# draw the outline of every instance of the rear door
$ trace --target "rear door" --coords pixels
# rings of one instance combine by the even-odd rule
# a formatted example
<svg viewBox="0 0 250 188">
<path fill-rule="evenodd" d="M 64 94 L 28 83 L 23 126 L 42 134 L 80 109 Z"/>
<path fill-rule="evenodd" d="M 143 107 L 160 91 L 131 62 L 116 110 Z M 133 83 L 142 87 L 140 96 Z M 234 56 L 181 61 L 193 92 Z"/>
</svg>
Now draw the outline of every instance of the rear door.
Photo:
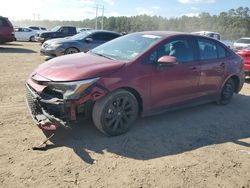
<svg viewBox="0 0 250 188">
<path fill-rule="evenodd" d="M 24 38 L 23 34 L 24 36 L 23 32 L 23 28 L 16 28 L 15 31 L 15 36 L 16 40 L 23 41 L 24 39 Z"/>
<path fill-rule="evenodd" d="M 227 53 L 223 46 L 213 40 L 212 40 L 205 38 L 199 37 L 197 40 L 199 50 L 199 54 L 201 67 L 201 76 L 199 85 L 200 89 L 201 95 L 207 95 L 212 94 L 217 92 L 220 86 L 224 76 L 227 63 Z"/>
<path fill-rule="evenodd" d="M 33 30 L 27 28 L 23 28 L 22 30 L 22 34 L 23 40 L 28 41 L 29 41 L 31 36 L 34 34 Z"/>
</svg>

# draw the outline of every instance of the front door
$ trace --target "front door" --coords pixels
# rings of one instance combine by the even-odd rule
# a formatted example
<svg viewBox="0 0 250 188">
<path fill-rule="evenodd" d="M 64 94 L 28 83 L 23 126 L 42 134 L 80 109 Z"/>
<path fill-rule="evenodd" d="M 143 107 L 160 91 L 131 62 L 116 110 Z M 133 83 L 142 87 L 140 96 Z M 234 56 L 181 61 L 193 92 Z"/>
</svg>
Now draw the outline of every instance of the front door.
<svg viewBox="0 0 250 188">
<path fill-rule="evenodd" d="M 164 43 L 150 55 L 149 61 L 154 61 L 164 55 L 173 56 L 177 57 L 178 64 L 174 66 L 170 67 L 161 67 L 157 66 L 157 62 L 154 64 L 152 64 L 152 72 L 150 80 L 150 86 L 151 110 L 161 110 L 161 108 L 172 105 L 187 101 L 194 98 L 198 97 L 199 93 L 200 66 L 199 61 L 196 61 L 197 55 L 195 48 L 196 44 L 192 37 L 188 37 L 177 37 L 167 41 Z"/>
</svg>

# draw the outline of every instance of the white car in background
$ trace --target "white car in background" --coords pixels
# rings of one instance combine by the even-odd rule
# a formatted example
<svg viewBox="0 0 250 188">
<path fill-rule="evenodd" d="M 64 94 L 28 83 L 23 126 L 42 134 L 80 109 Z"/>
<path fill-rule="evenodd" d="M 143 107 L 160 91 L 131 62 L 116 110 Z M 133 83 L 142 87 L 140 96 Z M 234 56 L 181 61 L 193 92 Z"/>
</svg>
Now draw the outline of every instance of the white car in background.
<svg viewBox="0 0 250 188">
<path fill-rule="evenodd" d="M 221 40 L 221 36 L 220 33 L 209 31 L 200 31 L 196 32 L 191 32 L 191 34 L 202 35 L 213 38 L 219 40 Z"/>
<path fill-rule="evenodd" d="M 37 31 L 33 30 L 29 28 L 19 27 L 15 27 L 17 28 L 14 28 L 15 33 L 15 37 L 17 41 L 35 41 L 35 35 Z"/>
<path fill-rule="evenodd" d="M 243 38 L 238 39 L 236 42 L 235 41 L 233 45 L 235 50 L 239 50 L 245 48 L 250 47 L 250 38 L 245 37 Z"/>
</svg>

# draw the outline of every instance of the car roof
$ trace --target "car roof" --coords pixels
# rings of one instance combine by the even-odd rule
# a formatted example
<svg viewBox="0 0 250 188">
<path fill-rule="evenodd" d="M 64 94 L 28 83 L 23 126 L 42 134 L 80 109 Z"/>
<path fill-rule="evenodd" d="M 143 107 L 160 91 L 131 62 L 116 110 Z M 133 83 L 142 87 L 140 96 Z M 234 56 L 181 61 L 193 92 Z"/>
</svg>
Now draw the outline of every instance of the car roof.
<svg viewBox="0 0 250 188">
<path fill-rule="evenodd" d="M 167 37 L 177 35 L 184 34 L 188 34 L 188 33 L 173 31 L 145 31 L 141 32 L 138 32 L 138 33 L 150 35 L 156 35 L 164 37 Z"/>
<path fill-rule="evenodd" d="M 202 35 L 200 35 L 189 33 L 184 32 L 170 31 L 145 31 L 143 32 L 137 32 L 139 33 L 147 35 L 152 35 L 161 36 L 162 38 L 166 38 L 174 36 L 192 36 L 201 38 L 205 38 L 211 40 L 216 40 L 214 39 L 213 38 Z"/>
<path fill-rule="evenodd" d="M 119 34 L 119 35 L 121 34 L 113 31 L 103 30 L 88 30 L 85 32 L 98 33 L 98 32 L 103 33 L 101 32 L 106 33 Z"/>
<path fill-rule="evenodd" d="M 243 38 L 239 38 L 242 39 L 250 39 L 250 37 L 241 37 Z"/>
</svg>

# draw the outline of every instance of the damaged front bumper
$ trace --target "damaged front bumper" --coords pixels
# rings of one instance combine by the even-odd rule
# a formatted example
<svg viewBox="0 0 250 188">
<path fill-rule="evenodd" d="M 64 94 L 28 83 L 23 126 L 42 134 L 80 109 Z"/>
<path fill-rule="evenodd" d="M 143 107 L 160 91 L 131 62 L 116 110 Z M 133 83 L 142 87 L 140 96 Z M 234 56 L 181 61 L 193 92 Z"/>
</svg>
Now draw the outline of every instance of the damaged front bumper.
<svg viewBox="0 0 250 188">
<path fill-rule="evenodd" d="M 26 84 L 26 97 L 28 106 L 31 114 L 34 121 L 42 130 L 51 131 L 55 131 L 59 127 L 67 128 L 71 128 L 76 121 L 78 115 L 86 114 L 86 108 L 91 108 L 92 106 L 88 104 L 92 103 L 105 95 L 108 92 L 103 88 L 101 88 L 96 85 L 91 86 L 79 99 L 71 100 L 66 100 L 62 98 L 48 95 L 43 93 L 41 94 L 37 93 L 27 82 Z"/>
<path fill-rule="evenodd" d="M 54 108 L 62 114 L 65 113 L 65 105 L 63 100 L 61 99 L 56 98 L 52 99 L 46 99 L 48 100 L 42 99 L 26 82 L 26 98 L 29 109 L 33 119 L 40 129 L 52 131 L 57 129 L 56 128 L 61 126 L 62 127 L 69 128 L 68 124 L 67 126 L 67 121 L 64 120 L 55 116 L 55 115 L 49 113 L 48 111 L 49 110 L 44 108 L 44 106 L 50 106 L 50 108 Z"/>
</svg>

